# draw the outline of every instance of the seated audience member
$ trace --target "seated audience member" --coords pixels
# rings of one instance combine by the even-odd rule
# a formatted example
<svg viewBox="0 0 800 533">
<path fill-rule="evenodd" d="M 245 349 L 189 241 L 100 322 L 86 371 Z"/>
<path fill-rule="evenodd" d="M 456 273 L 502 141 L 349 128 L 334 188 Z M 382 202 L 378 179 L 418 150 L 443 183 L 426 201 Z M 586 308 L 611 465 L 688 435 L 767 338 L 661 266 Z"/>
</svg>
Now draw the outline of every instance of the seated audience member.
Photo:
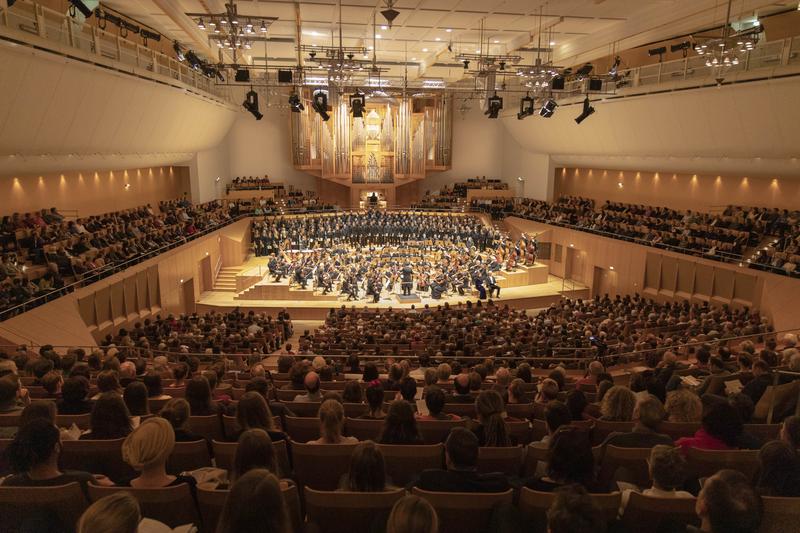
<svg viewBox="0 0 800 533">
<path fill-rule="evenodd" d="M 189 403 L 183 398 L 173 398 L 166 403 L 158 415 L 170 422 L 173 428 L 176 442 L 194 442 L 203 439 L 203 437 L 190 431 L 188 425 L 191 414 Z"/>
<path fill-rule="evenodd" d="M 89 482 L 105 485 L 114 485 L 105 476 L 95 476 L 90 473 L 81 471 L 61 471 L 58 465 L 61 451 L 60 432 L 49 420 L 42 418 L 37 418 L 20 427 L 14 439 L 10 442 L 6 451 L 6 456 L 14 473 L 2 480 L 2 486 L 24 486 L 29 487 L 62 485 L 72 482 L 78 482 L 85 486 Z"/>
<path fill-rule="evenodd" d="M 77 527 L 77 533 L 157 533 L 171 531 L 165 524 L 149 518 L 141 516 L 139 502 L 129 492 L 118 492 L 102 498 L 90 505 L 80 518 Z"/>
<path fill-rule="evenodd" d="M 558 487 L 577 483 L 592 491 L 599 488 L 595 486 L 594 460 L 589 432 L 572 426 L 562 426 L 553 435 L 550 440 L 548 450 L 548 462 L 546 472 L 546 476 L 529 480 L 525 483 L 530 489 L 546 492 L 552 492 Z"/>
<path fill-rule="evenodd" d="M 676 446 L 683 448 L 697 448 L 711 450 L 722 450 L 737 449 L 739 440 L 743 431 L 743 425 L 736 409 L 728 403 L 716 403 L 709 407 L 703 417 L 701 426 L 692 437 L 682 437 L 675 442 Z"/>
<path fill-rule="evenodd" d="M 174 381 L 167 388 L 179 388 L 186 387 L 187 385 L 186 379 L 189 373 L 189 366 L 183 362 L 178 362 L 172 370 L 172 373 Z"/>
<path fill-rule="evenodd" d="M 446 396 L 443 390 L 435 384 L 425 389 L 425 403 L 428 410 L 428 415 L 423 415 L 417 414 L 417 419 L 421 421 L 442 420 L 458 420 L 461 418 L 456 415 L 442 412 L 446 402 Z"/>
<path fill-rule="evenodd" d="M 306 392 L 306 393 L 295 396 L 294 401 L 297 402 L 322 402 L 322 395 L 320 389 L 320 379 L 318 374 L 312 371 L 306 374 L 303 382 Z"/>
<path fill-rule="evenodd" d="M 63 383 L 64 381 L 61 373 L 56 371 L 50 371 L 44 375 L 40 381 L 49 398 L 57 398 L 61 395 Z"/>
<path fill-rule="evenodd" d="M 342 394 L 342 398 L 344 403 L 348 403 L 359 404 L 363 403 L 363 391 L 358 381 L 352 380 L 346 383 Z"/>
<path fill-rule="evenodd" d="M 491 390 L 481 391 L 475 401 L 475 408 L 477 415 L 477 424 L 472 424 L 470 428 L 478 438 L 481 447 L 503 447 L 512 446 L 513 444 L 506 427 L 504 417 L 505 408 L 502 398 L 498 392 Z"/>
<path fill-rule="evenodd" d="M 688 389 L 678 389 L 668 393 L 666 399 L 665 408 L 668 422 L 680 423 L 699 422 L 702 420 L 703 410 L 702 400 L 695 393 Z"/>
<path fill-rule="evenodd" d="M 516 378 L 511 381 L 511 382 L 507 390 L 507 394 L 505 399 L 507 404 L 524 404 L 530 402 L 524 388 L 525 383 L 522 379 Z"/>
<path fill-rule="evenodd" d="M 131 415 L 141 417 L 150 415 L 148 399 L 148 391 L 146 386 L 140 381 L 131 381 L 125 388 L 123 394 L 123 399 Z"/>
<path fill-rule="evenodd" d="M 742 393 L 748 396 L 752 401 L 755 406 L 761 398 L 768 386 L 772 384 L 772 377 L 769 364 L 765 360 L 757 359 L 752 365 L 752 379 L 743 386 Z"/>
<path fill-rule="evenodd" d="M 381 420 L 385 418 L 386 414 L 383 410 L 384 389 L 379 380 L 373 380 L 368 386 L 365 391 L 365 395 L 369 409 L 367 413 L 358 417 L 361 419 L 366 419 Z"/>
<path fill-rule="evenodd" d="M 180 475 L 174 476 L 166 473 L 166 463 L 174 448 L 175 442 L 175 436 L 172 427 L 168 421 L 159 417 L 153 417 L 144 420 L 125 440 L 122 445 L 122 457 L 133 469 L 139 472 L 139 476 L 123 484 L 136 488 L 157 488 L 178 485 L 182 483 L 187 483 L 194 487 L 195 481 L 193 477 Z"/>
<path fill-rule="evenodd" d="M 81 435 L 80 440 L 110 440 L 123 438 L 129 435 L 132 430 L 131 416 L 121 396 L 114 393 L 104 393 L 95 401 L 90 418 L 90 431 Z"/>
<path fill-rule="evenodd" d="M 599 383 L 599 376 L 605 372 L 605 369 L 600 361 L 591 361 L 589 364 L 585 377 L 577 381 L 576 386 L 587 385 L 596 387 Z"/>
<path fill-rule="evenodd" d="M 27 389 L 21 388 L 19 380 L 16 375 L 9 375 L 0 379 L 0 414 L 10 414 L 22 411 L 30 402 Z"/>
<path fill-rule="evenodd" d="M 576 484 L 557 488 L 553 502 L 547 512 L 547 533 L 605 533 L 607 528 L 606 519 L 601 510 L 582 486 Z"/>
<path fill-rule="evenodd" d="M 800 416 L 795 415 L 785 418 L 781 426 L 780 435 L 780 439 L 786 442 L 791 446 L 796 449 L 800 448 Z"/>
<path fill-rule="evenodd" d="M 404 445 L 417 444 L 422 444 L 423 442 L 418 429 L 413 409 L 409 403 L 403 400 L 395 400 L 390 404 L 378 442 L 382 444 L 400 444 Z"/>
<path fill-rule="evenodd" d="M 169 400 L 172 396 L 164 394 L 163 390 L 162 379 L 160 375 L 156 373 L 147 373 L 142 379 L 143 384 L 146 386 L 148 393 L 148 398 L 160 400 Z"/>
<path fill-rule="evenodd" d="M 326 400 L 321 405 L 319 410 L 320 428 L 320 438 L 309 442 L 309 444 L 354 444 L 358 443 L 358 439 L 354 437 L 341 435 L 344 423 L 344 412 L 342 404 L 334 400 Z"/>
<path fill-rule="evenodd" d="M 541 403 L 545 403 L 558 399 L 559 385 L 553 378 L 545 378 L 540 384 L 538 393 L 535 401 Z"/>
<path fill-rule="evenodd" d="M 116 394 L 121 396 L 123 391 L 123 390 L 120 384 L 117 372 L 112 370 L 104 370 L 97 375 L 96 386 L 97 384 L 98 393 L 91 400 L 97 400 L 102 395 L 108 393 Z"/>
<path fill-rule="evenodd" d="M 605 446 L 610 445 L 627 448 L 650 448 L 656 445 L 661 444 L 672 446 L 672 438 L 667 435 L 658 433 L 658 428 L 666 415 L 660 401 L 653 396 L 649 396 L 637 404 L 634 410 L 634 426 L 631 432 L 616 432 L 609 435 L 603 444 Z"/>
<path fill-rule="evenodd" d="M 379 448 L 371 441 L 366 441 L 358 444 L 351 455 L 349 471 L 341 479 L 339 490 L 354 492 L 382 492 L 390 488 L 388 483 L 384 458 Z"/>
<path fill-rule="evenodd" d="M 276 428 L 274 419 L 266 401 L 261 395 L 256 392 L 247 392 L 242 396 L 237 405 L 236 414 L 237 422 L 242 431 L 253 429 L 261 429 L 267 432 L 273 442 L 283 440 L 288 440 L 286 434 Z"/>
<path fill-rule="evenodd" d="M 585 418 L 584 414 L 588 404 L 584 391 L 578 390 L 571 390 L 566 394 L 565 404 L 570 412 L 572 420 L 584 420 Z"/>
<path fill-rule="evenodd" d="M 284 418 L 287 416 L 295 416 L 293 412 L 282 403 L 277 401 L 271 401 L 269 397 L 270 386 L 266 378 L 261 377 L 257 377 L 250 380 L 245 387 L 245 392 L 249 392 L 253 391 L 258 393 L 265 398 L 272 413 L 276 416 L 280 416 L 282 421 L 285 422 Z"/>
<path fill-rule="evenodd" d="M 627 422 L 632 420 L 634 410 L 636 402 L 636 398 L 633 392 L 625 386 L 613 386 L 604 396 L 601 406 L 601 415 L 600 420 L 608 421 Z"/>
<path fill-rule="evenodd" d="M 74 415 L 90 413 L 92 409 L 92 404 L 87 398 L 89 391 L 89 382 L 84 376 L 74 376 L 66 379 L 62 387 L 61 399 L 56 402 L 58 413 L 66 415 Z"/>
<path fill-rule="evenodd" d="M 436 370 L 437 380 L 437 384 L 444 385 L 449 384 L 452 372 L 452 368 L 449 364 L 445 363 L 440 363 Z"/>
<path fill-rule="evenodd" d="M 277 477 L 281 477 L 274 448 L 273 441 L 263 429 L 250 429 L 244 431 L 240 434 L 229 478 L 231 484 L 248 472 L 255 469 L 266 469 Z"/>
<path fill-rule="evenodd" d="M 474 398 L 470 393 L 470 379 L 468 374 L 461 373 L 453 381 L 454 392 L 449 396 L 448 401 L 450 403 L 464 403 L 468 404 L 474 402 Z"/>
<path fill-rule="evenodd" d="M 415 495 L 407 495 L 396 502 L 392 509 L 386 525 L 386 533 L 438 533 L 438 518 L 435 510 L 428 501 Z"/>
<path fill-rule="evenodd" d="M 292 530 L 287 510 L 287 505 L 284 499 L 278 478 L 267 470 L 263 469 L 254 469 L 239 477 L 231 488 L 220 517 L 216 533 L 286 533 Z"/>
<path fill-rule="evenodd" d="M 417 385 L 415 379 L 407 376 L 402 378 L 399 385 L 399 389 L 395 399 L 401 399 L 407 402 L 415 413 L 417 409 L 416 404 Z"/>
<path fill-rule="evenodd" d="M 686 532 L 731 533 L 758 533 L 763 514 L 763 506 L 760 498 L 748 481 L 745 475 L 735 470 L 721 470 L 706 480 L 697 498 L 696 511 L 701 521 L 701 525 L 699 529 L 689 525 Z"/>
<path fill-rule="evenodd" d="M 765 444 L 759 452 L 759 461 L 760 465 L 758 478 L 755 486 L 759 494 L 763 496 L 786 497 L 800 497 L 800 457 L 797 450 L 784 441 L 776 440 Z"/>
<path fill-rule="evenodd" d="M 569 425 L 572 420 L 571 414 L 565 404 L 557 400 L 548 402 L 545 408 L 544 418 L 547 434 L 540 440 L 532 444 L 533 446 L 547 448 L 550 440 L 552 436 L 560 427 Z"/>
<path fill-rule="evenodd" d="M 202 376 L 196 376 L 189 381 L 186 385 L 185 399 L 189 402 L 192 416 L 200 416 L 221 415 L 226 413 L 225 408 L 219 403 L 212 399 L 210 386 L 206 378 Z"/>
<path fill-rule="evenodd" d="M 642 491 L 643 495 L 661 498 L 694 498 L 691 493 L 681 490 L 686 480 L 688 467 L 687 462 L 679 448 L 669 445 L 658 444 L 652 447 L 648 461 L 648 469 L 653 486 Z M 621 514 L 623 513 L 630 496 L 630 490 L 625 490 L 622 495 Z"/>
<path fill-rule="evenodd" d="M 456 427 L 451 430 L 445 444 L 446 470 L 436 469 L 426 470 L 420 473 L 418 480 L 413 485 L 427 491 L 446 492 L 504 492 L 510 488 L 509 482 L 502 473 L 479 474 L 477 470 L 477 465 L 479 449 L 479 442 L 475 434 L 465 428 Z"/>
</svg>

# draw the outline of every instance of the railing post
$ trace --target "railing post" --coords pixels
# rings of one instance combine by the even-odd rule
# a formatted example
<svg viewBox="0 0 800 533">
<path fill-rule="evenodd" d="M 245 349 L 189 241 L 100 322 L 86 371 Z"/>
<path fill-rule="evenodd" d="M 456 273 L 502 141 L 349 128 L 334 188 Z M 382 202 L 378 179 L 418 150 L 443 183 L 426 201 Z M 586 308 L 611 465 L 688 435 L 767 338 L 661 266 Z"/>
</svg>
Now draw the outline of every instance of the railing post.
<svg viewBox="0 0 800 533">
<path fill-rule="evenodd" d="M 791 56 L 791 52 L 793 37 L 787 37 L 782 40 L 783 44 L 781 54 L 780 64 L 784 66 L 789 64 L 789 61 Z"/>
<path fill-rule="evenodd" d="M 686 80 L 688 73 L 688 60 L 689 62 L 688 56 L 683 59 L 683 79 Z"/>
<path fill-rule="evenodd" d="M 100 56 L 101 54 L 101 48 L 99 38 L 99 31 L 97 27 L 93 26 L 92 25 L 91 30 L 92 45 L 95 55 Z"/>
<path fill-rule="evenodd" d="M 73 48 L 76 47 L 75 43 L 73 26 L 71 22 L 67 17 L 63 20 L 67 27 L 67 31 L 69 46 Z"/>
<path fill-rule="evenodd" d="M 116 44 L 116 60 L 121 62 L 122 60 L 122 52 L 121 54 L 122 46 L 122 39 L 120 36 L 116 36 L 115 42 Z"/>
<path fill-rule="evenodd" d="M 37 32 L 40 37 L 46 38 L 46 30 L 44 14 L 42 6 L 38 4 L 34 4 L 34 14 L 37 28 Z"/>
</svg>

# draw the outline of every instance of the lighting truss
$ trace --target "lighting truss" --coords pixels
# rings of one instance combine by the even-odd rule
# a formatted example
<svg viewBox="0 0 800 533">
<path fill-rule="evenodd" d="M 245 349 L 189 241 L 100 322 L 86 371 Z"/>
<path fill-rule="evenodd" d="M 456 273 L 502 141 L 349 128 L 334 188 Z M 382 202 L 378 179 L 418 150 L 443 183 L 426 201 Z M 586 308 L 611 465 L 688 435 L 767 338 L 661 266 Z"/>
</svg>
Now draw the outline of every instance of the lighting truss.
<svg viewBox="0 0 800 533">
<path fill-rule="evenodd" d="M 483 77 L 487 76 L 491 73 L 500 74 L 513 67 L 522 61 L 522 57 L 518 55 L 498 55 L 478 54 L 460 53 L 455 56 L 455 60 L 464 64 L 464 68 L 477 77 Z"/>
<path fill-rule="evenodd" d="M 226 11 L 222 13 L 211 14 L 203 13 L 185 13 L 196 23 L 198 28 L 207 32 L 209 39 L 215 42 L 219 48 L 226 48 L 235 52 L 244 49 L 251 49 L 253 41 L 265 40 L 268 29 L 278 19 L 274 17 L 259 16 L 240 14 L 234 1 L 225 4 Z"/>
<path fill-rule="evenodd" d="M 537 57 L 534 65 L 517 65 L 515 73 L 521 84 L 535 92 L 550 89 L 553 78 L 559 75 L 559 71 L 564 67 L 555 66 L 548 62 L 542 62 L 541 58 Z"/>
<path fill-rule="evenodd" d="M 728 0 L 726 19 L 721 38 L 708 40 L 695 44 L 694 49 L 697 54 L 705 57 L 705 65 L 715 69 L 718 83 L 722 81 L 724 71 L 729 68 L 740 64 L 740 58 L 754 49 L 759 39 L 761 28 L 758 24 L 753 27 L 733 34 L 730 19 L 733 0 Z"/>
<path fill-rule="evenodd" d="M 379 78 L 382 73 L 389 72 L 387 68 L 379 67 L 372 61 L 364 59 L 358 59 L 368 56 L 368 51 L 365 47 L 323 46 L 301 45 L 297 49 L 307 55 L 305 68 L 308 76 L 315 77 L 325 76 L 331 82 L 339 84 L 350 83 L 356 78 L 366 77 L 370 78 L 375 77 Z"/>
</svg>

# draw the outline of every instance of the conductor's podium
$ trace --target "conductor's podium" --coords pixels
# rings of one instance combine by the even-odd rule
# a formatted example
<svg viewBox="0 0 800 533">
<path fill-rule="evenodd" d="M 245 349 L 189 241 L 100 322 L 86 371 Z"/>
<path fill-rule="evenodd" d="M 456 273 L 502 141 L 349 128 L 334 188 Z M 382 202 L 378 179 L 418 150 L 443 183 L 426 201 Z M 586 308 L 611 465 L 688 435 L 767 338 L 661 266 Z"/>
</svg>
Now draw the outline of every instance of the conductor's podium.
<svg viewBox="0 0 800 533">
<path fill-rule="evenodd" d="M 511 272 L 503 270 L 495 272 L 495 276 L 498 286 L 502 288 L 511 288 L 546 283 L 548 282 L 549 266 L 540 263 L 530 266 L 518 266 L 515 271 Z"/>
</svg>

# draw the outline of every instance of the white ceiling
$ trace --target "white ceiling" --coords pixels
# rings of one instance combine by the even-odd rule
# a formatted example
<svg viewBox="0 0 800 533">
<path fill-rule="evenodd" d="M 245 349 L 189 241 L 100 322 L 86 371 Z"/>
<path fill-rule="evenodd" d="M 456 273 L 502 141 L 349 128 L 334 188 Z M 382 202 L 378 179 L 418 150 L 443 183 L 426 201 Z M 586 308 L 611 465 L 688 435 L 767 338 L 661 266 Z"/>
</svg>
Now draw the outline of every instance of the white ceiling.
<svg viewBox="0 0 800 533">
<path fill-rule="evenodd" d="M 390 69 L 387 76 L 403 76 L 407 67 L 409 78 L 440 78 L 453 82 L 464 76 L 464 70 L 452 57 L 457 52 L 502 54 L 537 46 L 541 36 L 542 48 L 551 48 L 555 64 L 571 65 L 637 46 L 721 24 L 725 18 L 725 0 L 398 0 L 394 6 L 400 13 L 390 30 L 379 11 L 386 7 L 383 0 L 342 0 L 342 33 L 344 46 L 373 46 L 373 14 L 377 12 L 377 61 Z M 302 44 L 328 45 L 338 43 L 339 19 L 337 0 L 318 0 L 295 2 L 288 0 L 237 0 L 239 14 L 278 17 L 268 32 L 269 44 L 256 43 L 247 55 L 247 61 L 262 65 L 266 56 L 271 66 L 296 66 L 296 24 L 295 3 L 299 5 Z M 105 4 L 156 28 L 172 38 L 209 55 L 218 53 L 209 47 L 207 38 L 184 13 L 218 13 L 224 11 L 224 0 L 103 0 Z M 762 15 L 796 6 L 796 0 L 733 0 L 734 19 Z M 524 52 L 525 63 L 530 63 L 535 52 Z M 539 9 L 543 14 L 540 33 Z"/>
</svg>

